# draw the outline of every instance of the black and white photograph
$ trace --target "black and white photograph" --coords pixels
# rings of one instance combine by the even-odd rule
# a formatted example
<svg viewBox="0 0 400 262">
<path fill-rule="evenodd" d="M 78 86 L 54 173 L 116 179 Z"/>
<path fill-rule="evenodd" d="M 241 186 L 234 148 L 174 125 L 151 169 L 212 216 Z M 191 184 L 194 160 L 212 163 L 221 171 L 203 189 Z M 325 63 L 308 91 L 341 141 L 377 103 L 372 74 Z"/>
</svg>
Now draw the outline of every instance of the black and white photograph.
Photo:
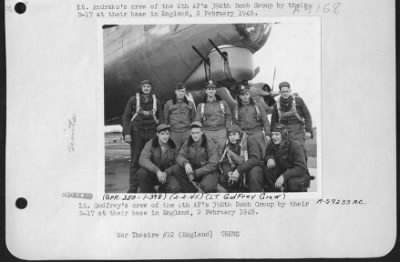
<svg viewBox="0 0 400 262">
<path fill-rule="evenodd" d="M 335 1 L 309 0 L 234 0 L 169 1 L 149 0 L 45 0 L 25 1 L 5 0 L 6 113 L 5 154 L 5 243 L 10 257 L 26 260 L 87 260 L 268 259 L 373 258 L 386 256 L 397 242 L 396 227 L 396 113 L 395 0 L 357 0 Z"/>
<path fill-rule="evenodd" d="M 317 192 L 322 176 L 320 169 L 318 137 L 320 117 L 321 78 L 320 41 L 320 18 L 282 18 L 265 22 L 236 24 L 181 24 L 103 25 L 104 78 L 105 170 L 105 193 L 152 193 L 277 192 Z"/>
</svg>

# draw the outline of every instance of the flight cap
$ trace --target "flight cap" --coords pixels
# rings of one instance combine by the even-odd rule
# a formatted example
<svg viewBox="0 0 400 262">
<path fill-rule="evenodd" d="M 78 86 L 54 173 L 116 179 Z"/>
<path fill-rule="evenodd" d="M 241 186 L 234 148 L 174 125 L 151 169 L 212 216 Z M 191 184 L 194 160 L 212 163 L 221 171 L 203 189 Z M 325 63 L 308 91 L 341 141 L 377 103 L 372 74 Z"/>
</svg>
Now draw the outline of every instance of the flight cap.
<svg viewBox="0 0 400 262">
<path fill-rule="evenodd" d="M 234 124 L 232 125 L 230 125 L 232 126 L 227 129 L 228 134 L 229 133 L 233 133 L 235 132 L 242 133 L 242 131 L 240 127 L 238 125 Z"/>
<path fill-rule="evenodd" d="M 281 82 L 279 85 L 279 89 L 283 88 L 281 87 L 286 87 L 290 88 L 290 84 L 289 83 L 285 81 L 286 82 Z"/>
<path fill-rule="evenodd" d="M 282 124 L 278 123 L 279 124 L 274 125 L 271 130 L 271 132 L 277 132 L 281 133 L 283 139 L 286 139 L 288 136 L 288 132 L 286 126 Z"/>
<path fill-rule="evenodd" d="M 170 130 L 170 126 L 166 124 L 161 124 L 159 125 L 158 125 L 156 129 L 157 133 L 160 133 L 161 131 L 168 130 L 168 131 Z"/>
<path fill-rule="evenodd" d="M 283 132 L 281 131 L 286 130 L 286 126 L 280 123 L 279 123 L 277 124 L 276 124 L 272 127 L 271 132 Z"/>
<path fill-rule="evenodd" d="M 184 83 L 180 82 L 177 84 L 176 83 L 175 90 L 185 89 L 186 87 Z"/>
<path fill-rule="evenodd" d="M 202 128 L 202 123 L 199 121 L 195 121 L 191 123 L 191 128 Z"/>
<path fill-rule="evenodd" d="M 153 85 L 151 81 L 149 80 L 143 80 L 140 84 L 139 86 L 141 87 L 145 84 L 148 84 L 152 86 L 153 88 Z"/>
<path fill-rule="evenodd" d="M 239 88 L 239 92 L 241 95 L 249 92 L 249 87 L 246 85 L 240 85 Z"/>
<path fill-rule="evenodd" d="M 209 80 L 205 86 L 205 89 L 210 88 L 217 88 L 217 87 L 213 81 L 211 80 Z"/>
</svg>

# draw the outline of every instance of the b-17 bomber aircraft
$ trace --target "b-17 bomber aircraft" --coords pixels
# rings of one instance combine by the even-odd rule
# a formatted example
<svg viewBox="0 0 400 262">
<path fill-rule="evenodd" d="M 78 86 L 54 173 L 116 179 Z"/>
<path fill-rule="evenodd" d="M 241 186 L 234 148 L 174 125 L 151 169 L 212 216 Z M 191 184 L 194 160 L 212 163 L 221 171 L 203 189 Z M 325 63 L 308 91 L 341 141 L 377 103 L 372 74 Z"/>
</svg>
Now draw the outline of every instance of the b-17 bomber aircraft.
<svg viewBox="0 0 400 262">
<path fill-rule="evenodd" d="M 146 78 L 152 81 L 155 94 L 164 103 L 174 96 L 175 85 L 179 82 L 185 83 L 188 91 L 196 103 L 204 94 L 203 88 L 207 81 L 212 80 L 218 86 L 217 94 L 227 101 L 230 107 L 234 106 L 239 84 L 250 82 L 250 92 L 259 102 L 264 103 L 273 100 L 271 89 L 263 83 L 251 83 L 260 69 L 254 65 L 253 56 L 268 40 L 273 24 L 267 23 L 249 24 L 185 24 L 107 25 L 103 26 L 104 62 L 104 86 L 105 120 L 106 125 L 122 123 L 120 119 L 126 103 L 130 96 L 137 92 L 139 83 Z"/>
</svg>

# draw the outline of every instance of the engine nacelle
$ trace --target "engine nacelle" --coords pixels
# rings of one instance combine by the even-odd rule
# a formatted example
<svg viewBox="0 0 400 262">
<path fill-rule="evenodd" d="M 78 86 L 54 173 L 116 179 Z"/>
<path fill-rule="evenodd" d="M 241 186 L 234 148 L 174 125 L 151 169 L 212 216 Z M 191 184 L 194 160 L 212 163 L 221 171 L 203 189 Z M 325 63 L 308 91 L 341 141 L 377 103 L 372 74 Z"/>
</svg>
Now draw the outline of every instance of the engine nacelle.
<svg viewBox="0 0 400 262">
<path fill-rule="evenodd" d="M 229 81 L 240 82 L 244 80 L 251 80 L 254 76 L 254 71 L 253 54 L 249 49 L 241 47 L 229 46 L 222 46 L 218 48 L 222 53 L 226 55 L 227 59 L 226 62 L 216 49 L 212 50 L 209 55 L 210 67 L 211 74 L 210 79 L 216 82 L 222 82 Z"/>
<path fill-rule="evenodd" d="M 241 82 L 245 80 L 251 80 L 255 75 L 254 71 L 253 54 L 249 49 L 243 47 L 229 46 L 219 46 L 219 51 L 223 53 L 227 59 L 225 60 L 219 52 L 215 48 L 209 53 L 208 57 L 210 65 L 209 66 L 201 63 L 185 82 L 189 89 L 197 89 L 205 84 L 207 80 L 212 80 L 220 86 L 221 85 L 225 86 L 229 83 L 232 84 Z"/>
</svg>

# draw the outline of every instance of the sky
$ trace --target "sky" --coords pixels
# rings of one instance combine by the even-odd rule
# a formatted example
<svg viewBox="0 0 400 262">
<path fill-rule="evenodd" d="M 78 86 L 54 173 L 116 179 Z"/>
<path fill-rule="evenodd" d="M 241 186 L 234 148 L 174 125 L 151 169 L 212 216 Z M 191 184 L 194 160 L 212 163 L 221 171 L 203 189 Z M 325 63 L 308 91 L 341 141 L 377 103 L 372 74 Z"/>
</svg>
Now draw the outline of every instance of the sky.
<svg viewBox="0 0 400 262">
<path fill-rule="evenodd" d="M 320 118 L 321 108 L 320 104 L 321 98 L 321 57 L 320 53 L 321 45 L 321 40 L 319 19 L 314 19 L 300 18 L 297 20 L 283 21 L 278 24 L 274 24 L 269 38 L 263 48 L 256 52 L 254 58 L 255 66 L 260 66 L 260 73 L 254 78 L 252 82 L 266 82 L 271 86 L 275 67 L 276 71 L 274 86 L 274 90 L 279 91 L 278 85 L 281 81 L 288 81 L 291 85 L 292 92 L 296 92 L 302 97 L 310 111 L 313 121 L 313 126 L 320 127 Z"/>
</svg>

